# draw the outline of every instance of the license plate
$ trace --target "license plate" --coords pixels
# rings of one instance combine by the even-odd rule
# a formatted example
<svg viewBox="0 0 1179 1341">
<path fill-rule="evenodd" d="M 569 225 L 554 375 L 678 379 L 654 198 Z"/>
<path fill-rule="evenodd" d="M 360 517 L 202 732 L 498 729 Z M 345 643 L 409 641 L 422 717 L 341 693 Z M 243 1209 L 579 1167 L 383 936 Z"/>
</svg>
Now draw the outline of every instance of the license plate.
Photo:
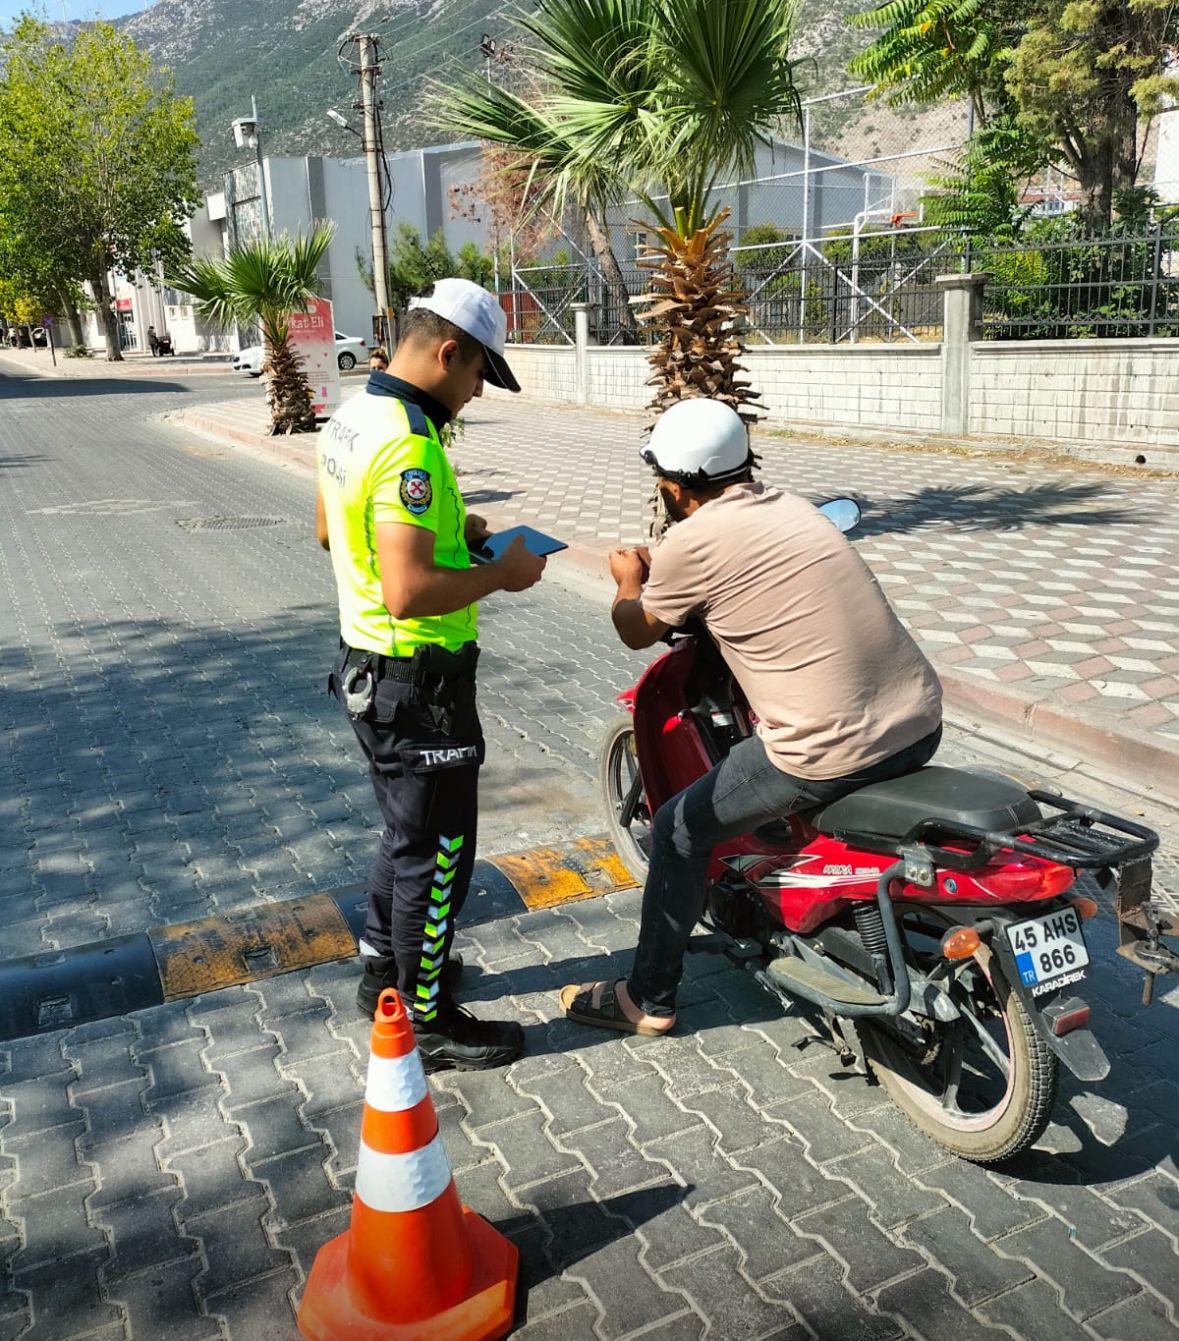
<svg viewBox="0 0 1179 1341">
<path fill-rule="evenodd" d="M 1084 976 L 1083 970 L 1089 962 L 1089 955 L 1085 944 L 1080 917 L 1075 909 L 1068 907 L 1040 917 L 1020 922 L 1008 927 L 1006 932 L 1023 985 L 1031 989 L 1034 995 L 1060 985 L 1063 978 L 1073 982 Z"/>
</svg>

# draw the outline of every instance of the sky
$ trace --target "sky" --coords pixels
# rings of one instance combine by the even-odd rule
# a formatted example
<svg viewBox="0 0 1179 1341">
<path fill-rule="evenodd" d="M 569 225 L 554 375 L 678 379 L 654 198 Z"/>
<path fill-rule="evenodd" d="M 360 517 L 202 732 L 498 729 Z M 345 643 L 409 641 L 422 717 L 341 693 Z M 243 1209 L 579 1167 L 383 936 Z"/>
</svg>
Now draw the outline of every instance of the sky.
<svg viewBox="0 0 1179 1341">
<path fill-rule="evenodd" d="M 63 16 L 69 19 L 117 18 L 137 11 L 145 7 L 144 0 L 0 0 L 0 27 L 8 27 L 23 11 L 29 11 L 52 20 L 61 20 Z"/>
</svg>

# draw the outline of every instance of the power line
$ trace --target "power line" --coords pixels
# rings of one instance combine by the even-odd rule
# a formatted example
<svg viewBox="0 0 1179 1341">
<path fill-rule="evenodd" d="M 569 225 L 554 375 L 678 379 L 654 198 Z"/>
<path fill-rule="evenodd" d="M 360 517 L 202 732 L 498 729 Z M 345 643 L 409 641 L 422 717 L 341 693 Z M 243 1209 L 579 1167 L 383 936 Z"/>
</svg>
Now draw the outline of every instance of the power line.
<svg viewBox="0 0 1179 1341">
<path fill-rule="evenodd" d="M 515 4 L 515 0 L 503 0 L 505 1 L 489 14 L 480 17 L 450 31 L 446 36 L 424 46 L 414 46 L 415 55 L 419 56 L 440 46 L 448 44 L 455 36 L 472 28 L 487 24 L 492 20 L 500 16 Z"/>
</svg>

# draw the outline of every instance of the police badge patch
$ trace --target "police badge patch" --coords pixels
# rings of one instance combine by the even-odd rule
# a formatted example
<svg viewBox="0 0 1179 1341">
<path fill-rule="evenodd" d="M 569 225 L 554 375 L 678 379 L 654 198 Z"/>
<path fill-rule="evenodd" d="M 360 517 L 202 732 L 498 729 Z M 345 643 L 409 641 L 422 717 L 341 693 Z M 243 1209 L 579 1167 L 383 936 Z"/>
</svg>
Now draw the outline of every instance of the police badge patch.
<svg viewBox="0 0 1179 1341">
<path fill-rule="evenodd" d="M 412 515 L 419 516 L 428 511 L 432 502 L 432 486 L 429 472 L 418 467 L 401 472 L 400 498 L 403 505 Z"/>
</svg>

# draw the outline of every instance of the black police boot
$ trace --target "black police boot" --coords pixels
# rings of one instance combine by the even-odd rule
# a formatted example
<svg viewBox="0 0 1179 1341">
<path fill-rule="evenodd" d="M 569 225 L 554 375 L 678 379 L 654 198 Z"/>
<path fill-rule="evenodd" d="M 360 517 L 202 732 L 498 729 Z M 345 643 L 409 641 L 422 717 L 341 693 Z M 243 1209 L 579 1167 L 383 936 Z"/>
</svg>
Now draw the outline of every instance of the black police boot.
<svg viewBox="0 0 1179 1341">
<path fill-rule="evenodd" d="M 398 976 L 396 962 L 393 956 L 366 955 L 362 955 L 364 973 L 357 990 L 357 1006 L 362 1016 L 370 1021 L 374 1017 L 381 992 L 386 988 L 396 988 Z M 441 980 L 444 990 L 453 991 L 459 984 L 464 965 L 461 955 L 456 953 L 449 956 L 442 971 Z"/>
<path fill-rule="evenodd" d="M 463 1071 L 492 1069 L 510 1064 L 522 1055 L 524 1048 L 524 1033 L 519 1023 L 478 1019 L 452 1002 L 444 1001 L 440 1005 L 437 1017 L 429 1022 L 414 1021 L 414 1030 L 418 1048 L 425 1072 L 456 1070 Z"/>
</svg>

